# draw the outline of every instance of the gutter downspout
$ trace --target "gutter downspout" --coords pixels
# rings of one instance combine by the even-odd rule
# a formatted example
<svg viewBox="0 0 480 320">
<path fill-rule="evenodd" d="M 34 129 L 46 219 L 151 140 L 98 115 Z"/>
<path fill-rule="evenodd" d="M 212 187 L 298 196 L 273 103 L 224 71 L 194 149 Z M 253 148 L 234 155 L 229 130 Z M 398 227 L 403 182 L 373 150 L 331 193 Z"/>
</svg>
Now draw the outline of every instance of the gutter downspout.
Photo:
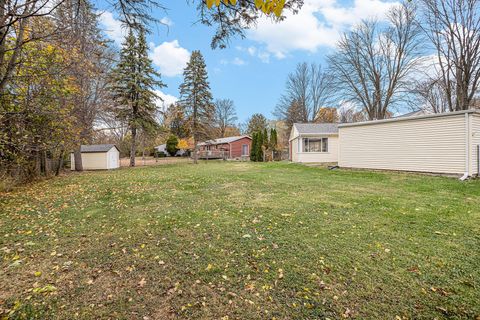
<svg viewBox="0 0 480 320">
<path fill-rule="evenodd" d="M 469 114 L 467 111 L 465 114 L 465 129 L 466 133 L 465 140 L 465 148 L 466 152 L 465 165 L 466 166 L 464 175 L 459 180 L 463 181 L 467 179 L 470 175 L 470 129 L 469 118 Z"/>
</svg>

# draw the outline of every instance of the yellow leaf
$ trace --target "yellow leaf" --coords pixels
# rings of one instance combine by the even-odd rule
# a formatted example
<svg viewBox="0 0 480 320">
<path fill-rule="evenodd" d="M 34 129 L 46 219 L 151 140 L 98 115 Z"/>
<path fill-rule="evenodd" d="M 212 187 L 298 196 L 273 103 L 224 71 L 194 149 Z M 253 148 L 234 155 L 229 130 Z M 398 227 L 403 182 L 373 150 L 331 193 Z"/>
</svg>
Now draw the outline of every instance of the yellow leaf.
<svg viewBox="0 0 480 320">
<path fill-rule="evenodd" d="M 215 0 L 207 0 L 206 3 L 207 3 L 207 7 L 210 9 L 213 5 Z"/>
</svg>

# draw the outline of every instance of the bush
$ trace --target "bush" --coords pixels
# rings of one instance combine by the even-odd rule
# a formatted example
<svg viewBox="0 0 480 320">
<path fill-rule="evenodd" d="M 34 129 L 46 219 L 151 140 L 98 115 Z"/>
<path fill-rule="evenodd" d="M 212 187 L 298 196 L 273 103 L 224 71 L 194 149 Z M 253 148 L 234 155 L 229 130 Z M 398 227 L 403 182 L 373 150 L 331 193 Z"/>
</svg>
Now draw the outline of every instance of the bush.
<svg viewBox="0 0 480 320">
<path fill-rule="evenodd" d="M 166 149 L 168 153 L 172 156 L 176 156 L 175 155 L 178 150 L 177 146 L 178 144 L 178 139 L 175 135 L 171 135 L 167 140 L 166 145 Z"/>
</svg>

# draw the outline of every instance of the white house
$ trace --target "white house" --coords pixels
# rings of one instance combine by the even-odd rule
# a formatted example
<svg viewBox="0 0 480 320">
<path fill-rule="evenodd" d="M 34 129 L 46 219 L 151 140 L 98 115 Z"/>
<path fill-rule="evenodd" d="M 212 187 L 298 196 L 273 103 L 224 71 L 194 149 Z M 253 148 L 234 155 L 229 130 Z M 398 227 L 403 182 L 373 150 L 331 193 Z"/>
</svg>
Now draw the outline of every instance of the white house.
<svg viewBox="0 0 480 320">
<path fill-rule="evenodd" d="M 339 125 L 339 132 L 340 146 L 338 163 L 340 167 L 412 171 L 452 174 L 470 176 L 477 175 L 479 171 L 480 119 L 480 112 L 473 110 L 436 114 L 429 114 L 372 121 Z"/>
<path fill-rule="evenodd" d="M 169 154 L 166 148 L 166 144 L 161 144 L 161 145 L 154 147 L 157 152 L 164 153 L 165 155 L 169 155 Z M 178 149 L 174 156 L 182 156 L 186 154 L 187 152 L 187 150 L 183 149 Z"/>
<path fill-rule="evenodd" d="M 102 144 L 98 145 L 82 145 L 81 147 L 82 165 L 84 170 L 102 170 L 115 169 L 120 167 L 119 155 L 120 155 L 118 148 L 112 144 Z M 74 153 L 71 153 L 71 170 L 75 170 L 75 164 Z"/>
<path fill-rule="evenodd" d="M 291 161 L 305 163 L 338 163 L 338 125 L 334 123 L 310 123 L 306 124 L 294 123 L 289 139 L 289 157 Z"/>
<path fill-rule="evenodd" d="M 452 174 L 468 177 L 478 175 L 480 171 L 480 111 L 476 110 L 462 111 L 438 114 L 416 113 L 412 115 L 398 117 L 390 119 L 343 124 L 294 124 L 290 137 L 290 160 L 296 162 L 337 162 L 340 167 L 407 171 Z"/>
</svg>

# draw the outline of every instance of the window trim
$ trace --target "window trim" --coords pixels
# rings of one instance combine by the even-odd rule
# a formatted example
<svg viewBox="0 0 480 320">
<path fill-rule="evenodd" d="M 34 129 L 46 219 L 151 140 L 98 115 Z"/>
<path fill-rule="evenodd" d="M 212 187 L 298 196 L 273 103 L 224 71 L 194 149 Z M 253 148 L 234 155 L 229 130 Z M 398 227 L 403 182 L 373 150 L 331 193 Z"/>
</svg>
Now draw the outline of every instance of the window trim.
<svg viewBox="0 0 480 320">
<path fill-rule="evenodd" d="M 328 136 L 310 137 L 300 136 L 299 139 L 299 144 L 298 153 L 311 154 L 326 154 L 330 153 L 329 150 L 329 138 Z M 306 139 L 309 146 L 309 140 L 311 139 L 320 140 L 320 151 L 303 151 L 307 149 L 305 149 L 305 141 Z M 327 147 L 325 152 L 324 150 L 323 152 L 325 144 Z"/>
</svg>

